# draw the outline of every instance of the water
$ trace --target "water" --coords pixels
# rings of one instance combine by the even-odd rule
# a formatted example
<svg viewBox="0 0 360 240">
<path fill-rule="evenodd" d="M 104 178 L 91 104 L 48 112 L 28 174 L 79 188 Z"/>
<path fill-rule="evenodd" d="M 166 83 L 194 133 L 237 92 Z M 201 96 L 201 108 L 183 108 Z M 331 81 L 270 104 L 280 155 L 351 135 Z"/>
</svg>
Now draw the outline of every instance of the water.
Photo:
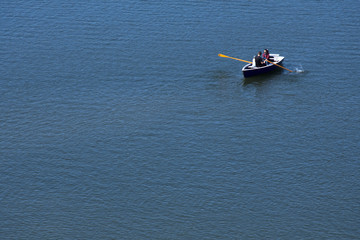
<svg viewBox="0 0 360 240">
<path fill-rule="evenodd" d="M 359 67 L 358 14 L 359 3 L 351 1 L 267 1 L 259 3 L 252 1 L 25 1 L 1 1 L 0 42 L 0 204 L 0 239 L 295 239 L 356 239 L 360 235 L 359 136 L 360 124 Z M 241 72 L 242 62 L 217 57 L 218 53 L 247 60 L 264 48 L 285 56 L 284 67 L 298 71 L 291 73 L 286 70 L 248 80 L 243 79 Z"/>
</svg>

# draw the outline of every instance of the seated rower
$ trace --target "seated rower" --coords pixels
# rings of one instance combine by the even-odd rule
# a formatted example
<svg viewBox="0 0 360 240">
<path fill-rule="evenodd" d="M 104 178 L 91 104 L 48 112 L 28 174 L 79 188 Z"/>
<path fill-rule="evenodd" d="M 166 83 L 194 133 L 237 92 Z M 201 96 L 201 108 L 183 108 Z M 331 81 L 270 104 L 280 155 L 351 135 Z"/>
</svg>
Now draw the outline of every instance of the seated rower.
<svg viewBox="0 0 360 240">
<path fill-rule="evenodd" d="M 261 67 L 266 65 L 265 62 L 261 56 L 261 52 L 260 50 L 255 58 L 255 61 L 256 67 Z"/>
<path fill-rule="evenodd" d="M 269 62 L 265 60 L 270 60 L 269 57 L 270 59 L 270 55 L 268 49 L 264 49 L 264 52 L 262 56 L 264 60 L 266 65 L 270 64 L 269 63 Z"/>
</svg>

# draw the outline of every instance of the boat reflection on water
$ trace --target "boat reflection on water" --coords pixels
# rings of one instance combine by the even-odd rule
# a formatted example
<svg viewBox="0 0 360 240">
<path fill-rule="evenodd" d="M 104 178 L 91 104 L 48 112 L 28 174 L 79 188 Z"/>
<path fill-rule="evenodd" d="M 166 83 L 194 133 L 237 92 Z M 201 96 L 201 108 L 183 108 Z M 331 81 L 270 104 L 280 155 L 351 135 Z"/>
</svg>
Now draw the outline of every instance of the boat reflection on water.
<svg viewBox="0 0 360 240">
<path fill-rule="evenodd" d="M 243 79 L 243 85 L 245 86 L 249 84 L 260 84 L 263 82 L 271 80 L 279 77 L 284 71 L 283 69 L 279 68 L 277 68 L 270 72 L 269 73 L 255 76 L 246 78 Z"/>
</svg>

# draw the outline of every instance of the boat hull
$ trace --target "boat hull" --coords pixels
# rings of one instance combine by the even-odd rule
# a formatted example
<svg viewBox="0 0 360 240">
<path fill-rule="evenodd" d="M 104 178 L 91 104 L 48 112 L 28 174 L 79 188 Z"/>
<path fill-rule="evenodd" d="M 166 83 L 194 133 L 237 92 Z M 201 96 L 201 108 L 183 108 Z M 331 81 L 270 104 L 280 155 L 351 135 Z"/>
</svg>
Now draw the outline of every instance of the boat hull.
<svg viewBox="0 0 360 240">
<path fill-rule="evenodd" d="M 268 73 L 278 69 L 280 69 L 281 68 L 273 64 L 271 64 L 261 67 L 252 67 L 252 64 L 246 64 L 242 69 L 243 74 L 245 78 L 247 78 L 251 77 Z M 280 57 L 278 61 L 275 61 L 273 62 L 279 65 L 280 65 L 283 63 L 284 57 Z"/>
</svg>

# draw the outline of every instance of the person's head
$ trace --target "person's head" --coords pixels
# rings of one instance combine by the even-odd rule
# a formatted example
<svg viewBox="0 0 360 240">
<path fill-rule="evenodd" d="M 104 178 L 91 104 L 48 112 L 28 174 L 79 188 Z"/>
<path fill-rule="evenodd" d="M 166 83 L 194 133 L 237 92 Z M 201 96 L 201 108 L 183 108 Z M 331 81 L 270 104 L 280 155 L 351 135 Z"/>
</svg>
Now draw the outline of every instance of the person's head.
<svg viewBox="0 0 360 240">
<path fill-rule="evenodd" d="M 266 54 L 270 54 L 269 53 L 268 49 L 264 49 L 264 53 Z"/>
<path fill-rule="evenodd" d="M 260 50 L 258 53 L 258 56 L 262 56 L 260 55 L 262 54 Z"/>
</svg>

